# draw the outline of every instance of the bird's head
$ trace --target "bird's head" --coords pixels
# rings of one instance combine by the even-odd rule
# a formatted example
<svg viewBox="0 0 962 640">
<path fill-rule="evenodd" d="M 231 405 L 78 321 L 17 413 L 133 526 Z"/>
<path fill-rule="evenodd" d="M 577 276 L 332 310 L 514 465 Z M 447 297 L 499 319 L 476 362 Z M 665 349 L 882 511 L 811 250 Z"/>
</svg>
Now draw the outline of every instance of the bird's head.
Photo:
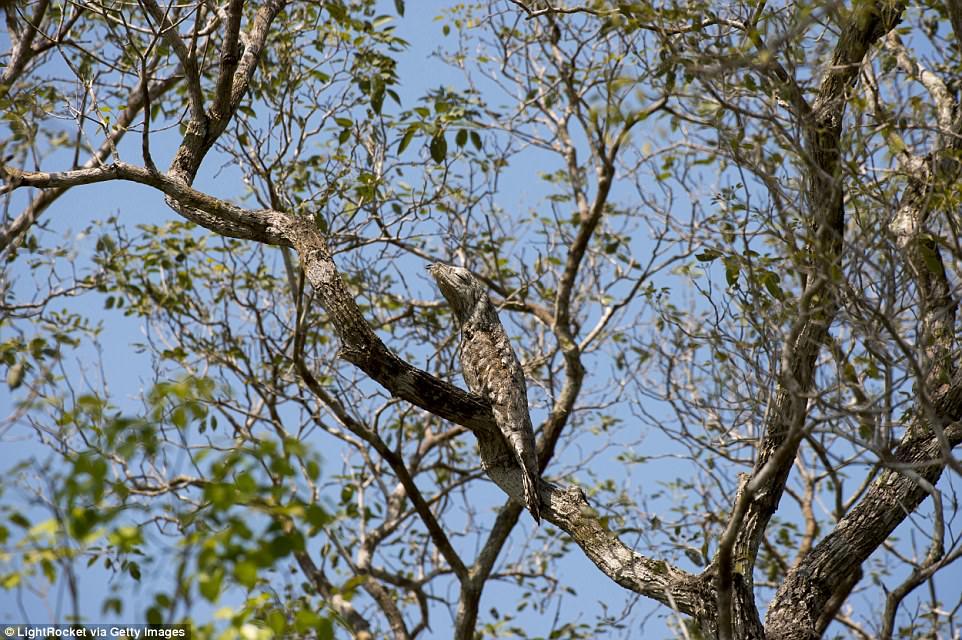
<svg viewBox="0 0 962 640">
<path fill-rule="evenodd" d="M 441 292 L 462 324 L 469 318 L 479 303 L 487 300 L 486 287 L 466 269 L 441 263 L 434 263 L 426 267 L 436 281 Z"/>
</svg>

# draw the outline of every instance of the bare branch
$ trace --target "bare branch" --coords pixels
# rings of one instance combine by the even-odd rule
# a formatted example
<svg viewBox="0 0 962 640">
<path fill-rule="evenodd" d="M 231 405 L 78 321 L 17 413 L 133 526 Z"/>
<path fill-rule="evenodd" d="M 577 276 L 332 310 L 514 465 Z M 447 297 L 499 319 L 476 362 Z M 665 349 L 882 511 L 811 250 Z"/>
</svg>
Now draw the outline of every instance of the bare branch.
<svg viewBox="0 0 962 640">
<path fill-rule="evenodd" d="M 206 118 L 204 107 L 205 103 L 201 86 L 199 68 L 197 62 L 196 51 L 189 49 L 180 36 L 175 25 L 171 22 L 169 17 L 172 6 L 168 6 L 165 10 L 161 9 L 155 0 L 137 0 L 144 7 L 157 24 L 157 30 L 159 34 L 175 52 L 180 62 L 186 78 L 189 100 L 191 119 L 196 122 L 204 122 Z"/>
<path fill-rule="evenodd" d="M 899 66 L 905 73 L 922 84 L 929 93 L 932 98 L 936 108 L 938 125 L 943 135 L 949 135 L 953 127 L 955 100 L 945 83 L 933 72 L 925 68 L 917 61 L 913 59 L 896 32 L 889 32 L 885 39 L 885 46 L 895 53 Z"/>
<path fill-rule="evenodd" d="M 289 245 L 289 240 L 272 226 L 281 214 L 270 210 L 249 211 L 195 190 L 174 178 L 126 163 L 119 162 L 97 167 L 61 172 L 24 172 L 8 167 L 0 168 L 0 175 L 7 183 L 0 188 L 0 195 L 24 186 L 44 188 L 65 188 L 114 180 L 124 180 L 152 186 L 165 194 L 180 206 L 181 213 L 199 224 L 226 236 L 254 240 L 270 244 Z"/>
<path fill-rule="evenodd" d="M 44 18 L 49 4 L 49 0 L 40 0 L 35 6 L 32 18 L 24 25 L 20 35 L 13 43 L 13 49 L 9 60 L 0 78 L 0 85 L 9 86 L 20 74 L 28 62 L 36 53 L 33 49 L 33 43 L 38 33 L 42 31 Z M 13 31 L 10 36 L 13 37 Z"/>
<path fill-rule="evenodd" d="M 134 120 L 145 107 L 145 96 L 154 100 L 158 99 L 174 87 L 181 79 L 175 74 L 151 85 L 146 96 L 140 83 L 134 87 L 129 96 L 126 107 L 120 114 L 114 127 L 105 141 L 83 165 L 83 169 L 92 169 L 101 166 L 129 129 Z M 48 207 L 65 193 L 69 187 L 61 186 L 52 188 L 45 188 L 43 192 L 28 204 L 18 216 L 0 227 L 0 252 L 4 251 L 26 233 Z M 7 187 L 0 187 L 1 193 Z"/>
<path fill-rule="evenodd" d="M 240 44 L 239 40 L 240 28 L 244 5 L 243 0 L 231 0 L 227 8 L 227 29 L 221 46 L 220 59 L 220 70 L 215 89 L 211 112 L 211 116 L 214 121 L 229 119 L 235 107 L 232 92 L 236 83 L 243 85 L 245 81 L 241 78 L 234 79 L 240 57 L 239 50 Z"/>
</svg>

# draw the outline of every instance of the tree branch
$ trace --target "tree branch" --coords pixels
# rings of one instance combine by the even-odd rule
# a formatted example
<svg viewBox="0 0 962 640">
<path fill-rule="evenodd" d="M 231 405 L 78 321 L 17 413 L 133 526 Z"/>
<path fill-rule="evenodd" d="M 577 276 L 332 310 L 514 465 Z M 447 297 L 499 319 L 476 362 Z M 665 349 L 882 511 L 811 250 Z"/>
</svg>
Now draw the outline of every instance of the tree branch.
<svg viewBox="0 0 962 640">
<path fill-rule="evenodd" d="M 770 606 L 765 625 L 766 637 L 774 640 L 818 637 L 816 623 L 833 595 L 835 585 L 842 584 L 854 573 L 860 572 L 861 565 L 929 494 L 925 486 L 934 486 L 944 468 L 942 448 L 938 438 L 930 436 L 903 441 L 887 462 L 889 467 L 882 472 L 862 499 L 836 526 L 787 576 Z M 953 405 L 955 422 L 944 430 L 951 447 L 962 444 L 962 404 L 962 378 L 938 402 L 943 409 Z"/>
<path fill-rule="evenodd" d="M 192 120 L 200 122 L 205 121 L 204 102 L 196 56 L 196 52 L 189 49 L 177 31 L 176 26 L 172 24 L 169 18 L 170 7 L 162 11 L 155 0 L 139 0 L 157 24 L 157 29 L 160 35 L 174 51 L 180 62 L 186 78 L 191 116 Z"/>
<path fill-rule="evenodd" d="M 859 7 L 843 28 L 835 47 L 832 62 L 821 81 L 810 113 L 803 113 L 801 121 L 806 134 L 808 196 L 813 234 L 811 272 L 799 302 L 799 318 L 793 325 L 783 348 L 780 379 L 768 409 L 764 434 L 748 486 L 753 490 L 744 492 L 734 510 L 727 531 L 738 533 L 732 553 L 718 554 L 727 565 L 718 567 L 719 638 L 730 639 L 733 632 L 730 610 L 721 610 L 731 599 L 732 571 L 750 584 L 760 541 L 783 493 L 804 429 L 809 394 L 813 386 L 816 361 L 838 307 L 833 272 L 839 270 L 845 226 L 839 145 L 848 92 L 870 47 L 899 22 L 904 5 L 878 2 Z M 806 622 L 814 630 L 817 616 Z"/>
<path fill-rule="evenodd" d="M 172 177 L 154 172 L 142 167 L 120 162 L 96 167 L 60 172 L 23 172 L 10 167 L 0 167 L 0 175 L 7 183 L 0 188 L 0 195 L 22 186 L 65 188 L 114 180 L 124 180 L 152 186 L 165 194 L 179 205 L 185 217 L 223 235 L 277 245 L 286 245 L 290 242 L 273 227 L 284 214 L 271 210 L 247 210 L 220 199 L 202 193 Z"/>
<path fill-rule="evenodd" d="M 30 228 L 47 208 L 67 191 L 68 186 L 59 186 L 55 188 L 46 188 L 39 196 L 32 200 L 18 216 L 0 228 L 0 252 L 4 251 Z M 127 101 L 127 106 L 119 115 L 113 130 L 104 142 L 83 165 L 84 170 L 100 167 L 127 132 L 137 115 L 141 113 L 145 105 L 145 93 L 140 83 L 132 89 Z M 157 100 L 174 87 L 181 80 L 176 73 L 169 77 L 153 84 L 149 88 L 149 100 Z M 5 192 L 6 187 L 0 187 L 0 192 Z"/>
<path fill-rule="evenodd" d="M 374 432 L 354 419 L 335 398 L 331 397 L 317 381 L 303 359 L 303 334 L 299 333 L 295 342 L 294 358 L 298 371 L 311 391 L 334 412 L 337 418 L 346 428 L 372 446 L 379 455 L 388 463 L 403 486 L 416 511 L 428 530 L 432 540 L 459 580 L 463 583 L 468 579 L 469 573 L 460 557 L 453 547 L 448 537 L 441 527 L 400 456 L 390 449 L 382 439 Z"/>
<path fill-rule="evenodd" d="M 227 10 L 227 30 L 221 47 L 220 70 L 216 85 L 213 103 L 211 110 L 211 117 L 214 121 L 229 120 L 233 112 L 233 98 L 232 91 L 236 81 L 235 76 L 239 61 L 239 36 L 244 4 L 243 0 L 231 0 Z M 241 83 L 246 84 L 242 79 Z"/>
<path fill-rule="evenodd" d="M 374 640 L 370 632 L 370 623 L 355 609 L 351 603 L 339 594 L 324 573 L 316 564 L 306 551 L 295 551 L 294 555 L 303 573 L 328 605 L 335 611 L 352 634 L 356 640 Z"/>
<path fill-rule="evenodd" d="M 40 32 L 47 8 L 50 0 L 40 0 L 35 7 L 33 16 L 27 23 L 20 37 L 14 42 L 13 33 L 10 34 L 13 47 L 10 58 L 0 78 L 0 85 L 8 86 L 17 78 L 31 58 L 35 55 L 32 45 L 36 34 Z"/>
<path fill-rule="evenodd" d="M 239 24 L 242 7 L 236 7 L 243 2 L 233 0 L 231 6 L 236 12 L 229 14 L 228 32 L 225 36 L 225 43 L 231 40 L 234 44 L 232 55 L 228 56 L 226 49 L 222 49 L 221 71 L 215 92 L 214 105 L 203 120 L 192 118 L 188 124 L 183 140 L 171 164 L 169 173 L 188 183 L 192 183 L 205 156 L 226 128 L 245 94 L 256 69 L 274 18 L 287 4 L 286 0 L 268 0 L 259 7 L 254 17 L 247 38 L 247 46 L 238 64 L 236 57 Z M 169 201 L 171 208 L 177 207 L 177 201 Z M 192 214 L 179 212 L 187 217 Z"/>
</svg>

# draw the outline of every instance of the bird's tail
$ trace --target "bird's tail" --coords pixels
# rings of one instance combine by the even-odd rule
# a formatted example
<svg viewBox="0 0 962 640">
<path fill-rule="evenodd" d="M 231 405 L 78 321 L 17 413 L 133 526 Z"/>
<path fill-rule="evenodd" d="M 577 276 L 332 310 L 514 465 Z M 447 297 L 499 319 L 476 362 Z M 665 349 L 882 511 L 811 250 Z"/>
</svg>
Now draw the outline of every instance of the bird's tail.
<svg viewBox="0 0 962 640">
<path fill-rule="evenodd" d="M 523 461 L 519 459 L 522 475 L 522 479 L 525 503 L 527 508 L 538 525 L 540 525 L 540 501 L 536 486 L 536 480 L 534 475 L 527 468 Z"/>
</svg>

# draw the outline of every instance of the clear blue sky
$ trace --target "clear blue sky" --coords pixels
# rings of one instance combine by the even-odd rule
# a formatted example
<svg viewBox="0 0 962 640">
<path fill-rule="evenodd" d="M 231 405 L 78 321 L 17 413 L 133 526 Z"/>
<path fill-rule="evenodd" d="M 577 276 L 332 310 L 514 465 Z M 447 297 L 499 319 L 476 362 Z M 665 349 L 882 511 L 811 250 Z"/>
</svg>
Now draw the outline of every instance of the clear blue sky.
<svg viewBox="0 0 962 640">
<path fill-rule="evenodd" d="M 160 224 L 175 217 L 155 190 L 129 183 L 117 182 L 78 187 L 55 203 L 43 216 L 47 228 L 42 241 L 74 247 L 76 264 L 84 264 L 93 256 L 97 235 L 85 236 L 83 231 L 90 223 L 115 215 L 129 228 L 141 223 Z M 144 339 L 144 329 L 141 319 L 103 312 L 104 296 L 89 294 L 68 302 L 65 306 L 102 321 L 105 329 L 99 345 L 84 344 L 67 363 L 72 373 L 91 372 L 91 366 L 102 359 L 112 400 L 123 410 L 136 411 L 142 406 L 138 399 L 152 382 L 149 360 L 131 355 L 131 345 Z M 431 55 L 440 44 L 451 44 L 455 35 L 443 36 L 441 22 L 435 19 L 448 2 L 409 1 L 405 17 L 397 21 L 398 33 L 411 43 L 410 49 L 398 57 L 403 105 L 410 108 L 425 91 L 442 86 L 464 87 L 463 76 Z M 635 598 L 603 575 L 576 549 L 561 562 L 556 570 L 562 583 L 577 589 L 577 597 L 570 596 L 560 602 L 568 619 L 575 608 L 582 612 L 582 621 L 591 623 L 595 616 L 618 612 Z M 46 594 L 33 594 L 18 600 L 0 597 L 0 622 L 29 621 L 35 623 L 62 621 L 71 611 L 63 581 Z M 130 580 L 112 584 L 111 575 L 99 563 L 79 573 L 81 611 L 93 622 L 138 622 L 143 613 L 130 611 L 119 620 L 101 620 L 101 602 L 119 585 L 129 594 Z M 501 184 L 500 205 L 515 212 L 536 206 L 548 189 L 530 169 L 545 170 L 537 161 L 523 171 L 509 171 Z M 243 191 L 238 173 L 214 152 L 209 156 L 195 186 L 224 198 Z M 6 473 L 20 461 L 33 457 L 44 459 L 51 454 L 29 430 L 18 428 L 1 435 L 6 454 L 0 466 Z M 481 612 L 496 608 L 504 612 L 513 611 L 518 590 L 493 581 L 486 587 Z M 544 618 L 531 606 L 516 623 L 533 631 L 549 632 L 554 612 L 550 610 Z M 176 136 L 153 137 L 152 153 L 159 166 L 166 166 L 176 147 Z M 145 574 L 134 601 L 148 603 L 152 583 L 167 583 L 171 575 Z M 136 136 L 129 136 L 120 144 L 121 157 L 130 162 L 140 164 L 140 142 Z M 4 497 L 37 521 L 48 518 L 48 513 L 21 502 L 26 497 L 10 492 Z M 447 637 L 450 622 L 445 613 L 438 611 L 432 616 L 433 637 Z M 13 265 L 19 286 L 28 296 L 32 281 L 24 260 Z M 644 477 L 620 478 L 634 486 L 654 481 L 658 476 L 655 462 Z M 0 385 L 0 414 L 12 411 L 10 394 L 5 385 Z M 489 490 L 478 501 L 499 504 L 504 500 L 496 489 Z M 665 628 L 657 619 L 648 625 L 649 637 L 660 636 Z M 202 603 L 194 609 L 195 618 L 203 620 L 205 608 L 211 616 L 214 609 Z M 635 605 L 635 619 L 652 606 L 643 601 Z M 526 521 L 515 533 L 516 538 L 532 528 Z M 387 1 L 385 12 L 393 14 L 393 2 Z M 6 47 L 5 33 L 0 36 L 0 46 Z M 562 451 L 557 465 L 567 458 Z M 338 456 L 332 452 L 327 456 L 335 461 Z"/>
<path fill-rule="evenodd" d="M 59 201 L 43 216 L 50 226 L 43 240 L 48 243 L 59 237 L 76 248 L 78 264 L 93 256 L 95 238 L 79 235 L 90 222 L 116 214 L 129 227 L 141 222 L 158 223 L 175 218 L 158 193 L 126 182 L 84 186 Z M 68 304 L 104 321 L 106 329 L 99 354 L 89 344 L 78 351 L 71 365 L 79 371 L 101 356 L 106 364 L 112 398 L 129 400 L 129 410 L 139 409 L 138 396 L 150 385 L 151 374 L 147 360 L 131 356 L 131 345 L 144 337 L 141 323 L 137 318 L 103 313 L 103 298 L 89 294 Z M 412 44 L 399 58 L 400 93 L 407 107 L 426 91 L 442 84 L 463 87 L 463 77 L 430 55 L 445 38 L 435 18 L 448 3 L 435 0 L 408 0 L 407 15 L 398 21 L 398 33 Z M 566 615 L 579 610 L 587 623 L 606 611 L 617 612 L 633 603 L 634 597 L 603 575 L 576 549 L 560 562 L 557 569 L 560 581 L 576 588 L 579 596 L 563 600 Z M 51 622 L 68 612 L 60 584 L 49 597 L 28 597 L 18 602 L 0 596 L 0 621 L 21 621 L 25 615 L 33 622 Z M 534 207 L 547 190 L 533 174 L 545 168 L 536 162 L 508 173 L 502 182 L 499 203 L 507 209 Z M 634 476 L 626 476 L 612 454 L 595 462 L 611 474 L 617 482 L 635 487 L 654 486 L 662 479 L 675 477 L 677 461 L 667 459 L 633 467 Z M 236 170 L 222 168 L 225 159 L 212 153 L 198 179 L 198 188 L 226 198 L 243 191 Z M 18 461 L 31 457 L 49 455 L 28 430 L 16 429 L 0 435 L 6 453 L 0 467 L 6 474 Z M 108 573 L 96 567 L 81 574 L 81 608 L 92 621 L 99 621 L 100 604 L 111 589 Z M 670 613 L 643 600 L 636 603 L 631 620 L 639 624 L 650 610 L 659 612 L 645 627 L 645 638 L 667 637 L 664 618 Z M 513 610 L 518 590 L 494 582 L 486 588 L 481 612 L 493 607 L 505 611 Z M 664 437 L 653 433 L 645 443 L 647 455 L 681 453 Z M 518 622 L 532 631 L 547 631 L 551 623 L 550 615 L 544 619 L 530 607 Z M 172 135 L 165 144 L 155 143 L 154 158 L 163 167 L 174 150 Z M 437 613 L 432 619 L 433 637 L 442 638 L 448 636 L 447 615 Z M 139 140 L 128 138 L 120 149 L 130 162 L 139 162 Z M 0 384 L 0 415 L 11 412 L 9 391 Z M 30 287 L 25 261 L 14 264 L 23 287 Z M 479 498 L 500 504 L 500 494 L 494 489 Z M 159 576 L 144 576 L 144 592 L 149 592 L 150 581 Z M 562 468 L 568 458 L 561 452 L 557 468 Z M 531 528 L 528 522 L 515 533 L 516 537 Z M 393 13 L 393 2 L 387 0 L 385 13 Z M 669 507 L 667 500 L 660 500 L 653 507 Z M 623 637 L 637 638 L 637 627 Z M 3 500 L 22 499 L 9 492 Z M 139 622 L 126 614 L 121 622 Z M 197 617 L 203 618 L 203 607 L 194 610 Z"/>
</svg>

